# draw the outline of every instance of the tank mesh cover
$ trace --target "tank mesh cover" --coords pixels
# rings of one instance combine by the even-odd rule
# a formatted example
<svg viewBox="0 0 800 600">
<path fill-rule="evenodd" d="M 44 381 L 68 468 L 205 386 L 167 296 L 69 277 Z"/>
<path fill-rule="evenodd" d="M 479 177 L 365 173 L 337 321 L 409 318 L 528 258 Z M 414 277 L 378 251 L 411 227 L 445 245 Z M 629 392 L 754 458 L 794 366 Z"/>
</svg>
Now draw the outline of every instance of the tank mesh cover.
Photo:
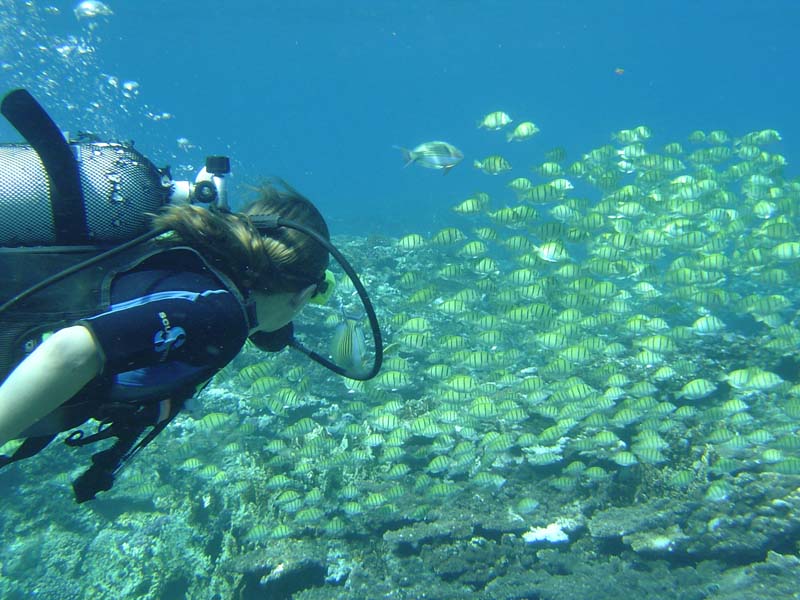
<svg viewBox="0 0 800 600">
<path fill-rule="evenodd" d="M 84 201 L 84 210 L 89 233 L 94 241 L 112 243 L 127 240 L 147 230 L 149 219 L 146 214 L 155 212 L 168 201 L 169 187 L 162 184 L 162 175 L 150 161 L 130 146 L 114 143 L 88 143 L 71 145 L 78 162 Z M 50 199 L 50 184 L 41 160 L 33 148 L 22 144 L 1 144 L 0 149 L 0 210 L 4 217 L 0 221 L 0 247 L 53 245 L 56 241 Z"/>
</svg>

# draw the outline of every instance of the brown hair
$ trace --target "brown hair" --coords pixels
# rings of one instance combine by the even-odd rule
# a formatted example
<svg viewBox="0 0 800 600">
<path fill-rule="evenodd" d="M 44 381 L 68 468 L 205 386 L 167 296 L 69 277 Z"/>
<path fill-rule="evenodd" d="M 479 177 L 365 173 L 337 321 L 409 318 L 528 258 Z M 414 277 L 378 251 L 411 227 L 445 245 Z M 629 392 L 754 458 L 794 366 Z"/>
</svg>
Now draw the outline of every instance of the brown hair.
<svg viewBox="0 0 800 600">
<path fill-rule="evenodd" d="M 154 226 L 167 228 L 174 232 L 166 242 L 172 244 L 185 244 L 197 250 L 215 268 L 230 277 L 241 291 L 296 292 L 322 279 L 328 263 L 328 252 L 318 242 L 302 232 L 286 227 L 279 227 L 261 234 L 247 217 L 258 215 L 275 215 L 303 224 L 329 241 L 329 232 L 323 217 L 312 203 L 284 182 L 278 180 L 283 190 L 269 182 L 257 188 L 257 199 L 248 205 L 239 213 L 227 213 L 192 205 L 173 205 L 154 217 Z"/>
</svg>

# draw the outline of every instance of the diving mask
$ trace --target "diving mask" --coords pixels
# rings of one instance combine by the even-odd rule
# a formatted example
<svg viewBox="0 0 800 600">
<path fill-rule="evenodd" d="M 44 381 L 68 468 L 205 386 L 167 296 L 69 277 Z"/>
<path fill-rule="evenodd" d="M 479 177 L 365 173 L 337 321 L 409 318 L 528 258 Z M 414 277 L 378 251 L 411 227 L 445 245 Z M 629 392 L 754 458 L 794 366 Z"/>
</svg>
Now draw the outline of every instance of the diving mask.
<svg viewBox="0 0 800 600">
<path fill-rule="evenodd" d="M 331 271 L 326 269 L 324 277 L 317 286 L 314 295 L 312 295 L 308 302 L 312 304 L 325 305 L 335 290 L 336 282 L 334 275 Z"/>
</svg>

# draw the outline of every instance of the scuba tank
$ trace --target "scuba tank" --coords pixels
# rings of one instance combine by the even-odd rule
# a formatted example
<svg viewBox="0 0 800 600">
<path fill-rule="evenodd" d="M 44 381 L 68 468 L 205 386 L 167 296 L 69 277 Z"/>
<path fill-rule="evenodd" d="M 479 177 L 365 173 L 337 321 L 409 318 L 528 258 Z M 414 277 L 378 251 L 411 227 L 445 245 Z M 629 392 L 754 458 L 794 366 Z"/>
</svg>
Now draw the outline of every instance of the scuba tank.
<svg viewBox="0 0 800 600">
<path fill-rule="evenodd" d="M 7 217 L 0 221 L 0 247 L 71 245 L 113 245 L 147 232 L 150 215 L 169 202 L 196 202 L 213 205 L 222 210 L 228 209 L 224 176 L 230 172 L 228 157 L 209 157 L 194 183 L 172 180 L 168 168 L 158 168 L 130 144 L 89 141 L 68 141 L 41 106 L 27 91 L 19 89 L 8 93 L 2 101 L 2 113 L 27 140 L 28 144 L 0 144 L 0 208 Z"/>
<path fill-rule="evenodd" d="M 230 171 L 228 157 L 210 157 L 194 183 L 172 181 L 168 168 L 158 168 L 130 144 L 92 141 L 68 141 L 40 104 L 25 90 L 17 89 L 3 97 L 0 111 L 28 142 L 23 144 L 0 144 L 0 208 L 5 216 L 0 222 L 0 272 L 3 278 L 3 297 L 11 299 L 0 307 L 0 380 L 4 379 L 13 366 L 33 349 L 43 323 L 66 323 L 96 308 L 101 282 L 113 275 L 103 257 L 119 254 L 141 237 L 155 237 L 150 228 L 150 216 L 166 204 L 195 202 L 227 208 L 227 195 L 223 177 Z M 48 278 L 54 274 L 68 274 L 75 268 L 70 286 L 59 286 Z M 39 294 L 21 297 L 37 287 Z M 97 265 L 79 267 L 95 258 Z M 13 303 L 14 312 L 7 310 Z"/>
<path fill-rule="evenodd" d="M 130 145 L 119 143 L 82 143 L 70 142 L 68 152 L 74 158 L 61 167 L 61 177 L 76 178 L 77 187 L 80 191 L 73 209 L 59 211 L 59 191 L 35 148 L 27 144 L 0 144 L 0 211 L 7 217 L 0 221 L 0 247 L 89 244 L 112 244 L 127 240 L 146 231 L 149 223 L 148 213 L 153 213 L 169 202 L 171 181 L 167 172 L 158 168 Z"/>
</svg>

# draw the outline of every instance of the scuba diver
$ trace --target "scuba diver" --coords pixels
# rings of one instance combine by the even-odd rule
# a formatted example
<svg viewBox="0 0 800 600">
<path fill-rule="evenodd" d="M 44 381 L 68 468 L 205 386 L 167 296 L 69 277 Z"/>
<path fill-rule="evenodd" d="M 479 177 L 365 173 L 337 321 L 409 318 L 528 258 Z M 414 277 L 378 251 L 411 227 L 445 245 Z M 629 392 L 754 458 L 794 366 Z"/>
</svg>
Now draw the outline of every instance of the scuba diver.
<svg viewBox="0 0 800 600">
<path fill-rule="evenodd" d="M 187 401 L 238 354 L 248 339 L 259 349 L 272 353 L 291 346 L 340 375 L 363 380 L 376 376 L 382 361 L 382 337 L 370 299 L 353 268 L 331 243 L 324 218 L 310 201 L 280 179 L 261 187 L 258 198 L 237 214 L 228 209 L 224 175 L 230 171 L 226 157 L 210 157 L 194 184 L 172 181 L 167 169 L 158 169 L 128 144 L 67 141 L 40 105 L 24 90 L 14 90 L 3 99 L 2 112 L 28 143 L 0 145 L 10 181 L 0 192 L 0 205 L 12 203 L 18 218 L 12 229 L 0 229 L 0 269 L 4 292 L 12 295 L 0 308 L 0 446 L 13 439 L 25 439 L 12 455 L 0 455 L 0 467 L 37 454 L 61 432 L 72 431 L 64 442 L 74 447 L 113 437 L 116 443 L 92 456 L 92 466 L 72 483 L 78 503 L 112 487 L 116 473 L 175 417 Z M 309 349 L 294 337 L 293 318 L 309 303 L 325 303 L 336 284 L 327 267 L 330 253 L 350 278 L 364 306 L 373 333 L 374 355 L 372 369 L 341 366 Z M 101 422 L 96 434 L 86 435 L 77 428 L 91 418 Z"/>
</svg>

